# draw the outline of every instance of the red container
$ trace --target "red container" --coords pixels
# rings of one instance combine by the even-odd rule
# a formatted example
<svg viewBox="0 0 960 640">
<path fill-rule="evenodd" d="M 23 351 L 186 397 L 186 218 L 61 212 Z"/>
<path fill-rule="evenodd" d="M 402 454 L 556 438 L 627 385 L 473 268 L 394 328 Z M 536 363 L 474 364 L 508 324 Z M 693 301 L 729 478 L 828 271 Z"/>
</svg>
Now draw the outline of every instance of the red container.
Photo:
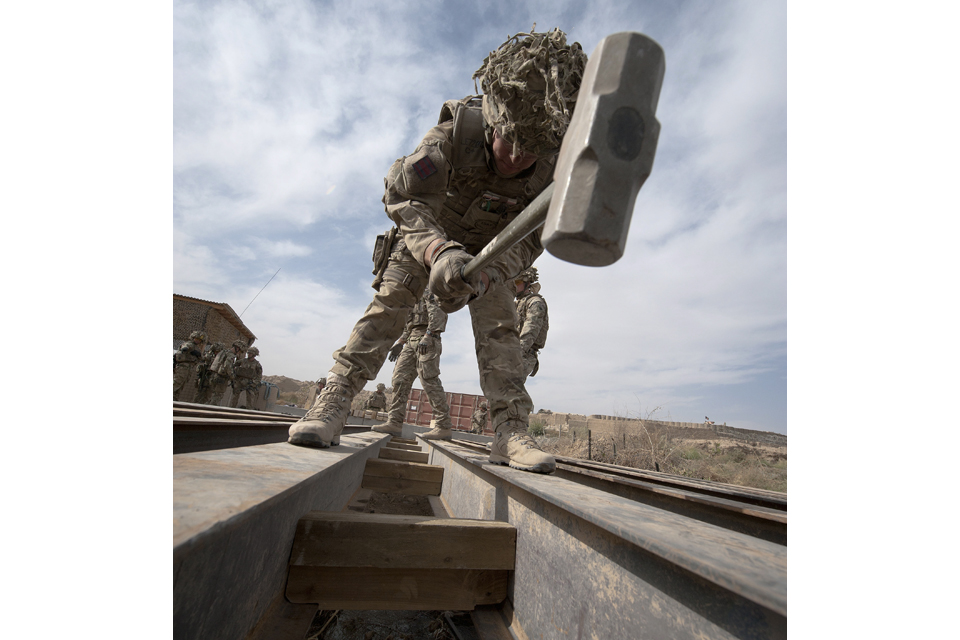
<svg viewBox="0 0 960 640">
<path fill-rule="evenodd" d="M 481 396 L 447 392 L 446 396 L 450 411 L 451 422 L 454 429 L 470 431 L 471 427 L 471 417 L 485 397 Z M 429 426 L 433 416 L 432 409 L 426 393 L 420 389 L 412 389 L 407 403 L 405 423 L 421 426 Z M 490 431 L 489 414 L 484 430 Z"/>
</svg>

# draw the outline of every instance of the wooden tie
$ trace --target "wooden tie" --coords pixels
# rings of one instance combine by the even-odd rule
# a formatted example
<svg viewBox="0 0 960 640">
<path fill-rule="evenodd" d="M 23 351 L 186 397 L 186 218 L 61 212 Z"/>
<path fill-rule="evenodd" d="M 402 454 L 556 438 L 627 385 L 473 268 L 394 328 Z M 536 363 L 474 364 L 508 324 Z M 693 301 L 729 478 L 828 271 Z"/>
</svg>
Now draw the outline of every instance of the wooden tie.
<svg viewBox="0 0 960 640">
<path fill-rule="evenodd" d="M 508 523 L 495 521 L 389 514 L 312 511 L 303 516 L 298 523 L 289 565 L 286 595 L 288 602 L 317 604 L 321 610 L 473 610 L 479 605 L 495 605 L 505 600 L 509 578 L 515 566 L 516 529 Z M 394 438 L 380 450 L 380 459 L 368 459 L 360 489 L 409 495 L 440 496 L 444 467 L 426 464 L 428 456 L 415 441 Z"/>
</svg>

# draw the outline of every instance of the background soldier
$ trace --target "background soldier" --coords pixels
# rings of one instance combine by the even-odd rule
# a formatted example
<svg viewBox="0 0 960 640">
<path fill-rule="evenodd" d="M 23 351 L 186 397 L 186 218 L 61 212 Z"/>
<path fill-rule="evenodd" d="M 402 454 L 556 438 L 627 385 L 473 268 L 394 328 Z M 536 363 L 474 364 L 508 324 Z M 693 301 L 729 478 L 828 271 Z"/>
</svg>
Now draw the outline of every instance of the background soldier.
<svg viewBox="0 0 960 640">
<path fill-rule="evenodd" d="M 189 341 L 184 342 L 174 356 L 173 389 L 173 400 L 178 402 L 183 388 L 194 372 L 196 364 L 203 358 L 202 348 L 207 336 L 201 331 L 192 331 Z"/>
<path fill-rule="evenodd" d="M 565 33 L 557 29 L 547 33 L 516 34 L 491 53 L 474 75 L 485 95 L 444 103 L 438 125 L 429 131 L 415 151 L 393 163 L 385 180 L 384 207 L 400 232 L 386 250 L 389 256 L 374 299 L 352 331 L 346 344 L 335 352 L 327 387 L 307 414 L 289 429 L 289 443 L 323 448 L 338 443 L 354 396 L 370 380 L 375 379 L 390 349 L 402 331 L 406 316 L 428 286 L 447 314 L 469 305 L 474 333 L 481 387 L 488 402 L 494 436 L 489 461 L 531 471 L 548 473 L 555 470 L 555 459 L 542 451 L 525 431 L 533 404 L 524 387 L 520 345 L 516 328 L 515 291 L 507 278 L 530 267 L 543 250 L 539 234 L 533 232 L 467 281 L 461 277 L 462 267 L 524 209 L 551 181 L 562 139 L 569 126 L 587 59 L 578 42 L 568 46 Z"/>
<path fill-rule="evenodd" d="M 365 409 L 376 411 L 385 411 L 387 407 L 387 400 L 385 392 L 385 385 L 382 383 L 378 383 L 376 389 L 370 397 L 367 402 Z"/>
<path fill-rule="evenodd" d="M 205 398 L 209 398 L 209 386 L 212 375 L 211 365 L 213 361 L 218 353 L 224 349 L 224 344 L 217 342 L 204 349 L 202 361 L 198 363 L 196 368 L 197 392 L 195 402 L 200 403 L 206 403 Z"/>
<path fill-rule="evenodd" d="M 418 302 L 410 312 L 404 331 L 389 353 L 389 359 L 396 362 L 392 380 L 393 393 L 389 407 L 387 422 L 373 427 L 373 430 L 398 436 L 401 435 L 406 406 L 414 379 L 419 376 L 421 384 L 429 399 L 432 409 L 431 430 L 420 436 L 425 439 L 452 439 L 452 427 L 446 395 L 440 380 L 439 358 L 442 351 L 441 334 L 446 328 L 447 316 L 429 291 L 425 290 Z"/>
<path fill-rule="evenodd" d="M 254 358 L 260 353 L 258 347 L 251 347 L 246 350 L 247 357 L 238 361 L 235 366 L 235 373 L 236 377 L 233 383 L 233 395 L 229 405 L 235 409 L 238 405 L 239 397 L 241 392 L 246 392 L 246 404 L 243 408 L 254 408 L 262 376 L 262 364 Z"/>
<path fill-rule="evenodd" d="M 485 428 L 487 423 L 487 418 L 488 406 L 486 401 L 483 400 L 473 414 L 471 420 L 471 433 L 477 434 L 481 434 Z"/>
<path fill-rule="evenodd" d="M 549 326 L 547 305 L 543 297 L 539 293 L 541 285 L 538 281 L 538 274 L 535 266 L 520 273 L 515 279 L 517 314 L 517 329 L 521 342 L 525 381 L 527 376 L 535 376 L 539 368 L 538 353 L 544 347 Z"/>
<path fill-rule="evenodd" d="M 216 355 L 209 368 L 209 380 L 197 402 L 212 405 L 219 406 L 228 384 L 235 380 L 235 365 L 237 358 L 241 356 L 246 346 L 244 342 L 238 340 L 232 343 L 230 351 L 224 348 Z"/>
</svg>

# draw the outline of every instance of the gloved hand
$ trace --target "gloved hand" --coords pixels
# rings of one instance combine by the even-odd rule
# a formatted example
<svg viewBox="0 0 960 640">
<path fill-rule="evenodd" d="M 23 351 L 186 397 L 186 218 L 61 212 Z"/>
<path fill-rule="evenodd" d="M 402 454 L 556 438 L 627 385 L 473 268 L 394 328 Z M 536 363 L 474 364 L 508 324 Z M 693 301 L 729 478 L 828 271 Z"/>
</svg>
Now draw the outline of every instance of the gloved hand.
<svg viewBox="0 0 960 640">
<path fill-rule="evenodd" d="M 434 342 L 435 338 L 429 335 L 424 335 L 421 339 L 417 347 L 418 353 L 422 355 L 426 354 L 432 349 Z"/>
<path fill-rule="evenodd" d="M 462 268 L 473 256 L 460 248 L 451 247 L 443 251 L 433 259 L 428 285 L 430 290 L 436 297 L 440 307 L 445 313 L 452 313 L 460 309 L 473 299 L 483 295 L 486 289 L 481 273 L 477 273 L 470 277 L 469 282 L 464 280 L 461 275 Z"/>
<path fill-rule="evenodd" d="M 388 361 L 395 362 L 398 358 L 403 348 L 404 344 L 403 342 L 397 342 L 390 350 L 388 356 Z"/>
</svg>

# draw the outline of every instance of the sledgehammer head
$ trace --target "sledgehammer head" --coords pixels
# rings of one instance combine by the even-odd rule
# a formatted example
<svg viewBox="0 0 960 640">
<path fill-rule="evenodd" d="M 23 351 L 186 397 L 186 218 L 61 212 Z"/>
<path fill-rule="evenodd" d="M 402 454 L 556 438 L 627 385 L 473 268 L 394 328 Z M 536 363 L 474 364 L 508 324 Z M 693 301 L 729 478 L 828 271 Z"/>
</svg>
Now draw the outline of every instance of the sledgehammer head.
<svg viewBox="0 0 960 640">
<path fill-rule="evenodd" d="M 610 35 L 602 40 L 588 60 L 575 109 L 561 147 L 554 176 L 555 188 L 542 234 L 542 243 L 551 254 L 566 261 L 588 266 L 606 266 L 618 260 L 623 253 L 637 193 L 652 169 L 660 127 L 655 115 L 665 68 L 663 50 L 656 42 L 639 33 L 624 32 Z"/>
</svg>

